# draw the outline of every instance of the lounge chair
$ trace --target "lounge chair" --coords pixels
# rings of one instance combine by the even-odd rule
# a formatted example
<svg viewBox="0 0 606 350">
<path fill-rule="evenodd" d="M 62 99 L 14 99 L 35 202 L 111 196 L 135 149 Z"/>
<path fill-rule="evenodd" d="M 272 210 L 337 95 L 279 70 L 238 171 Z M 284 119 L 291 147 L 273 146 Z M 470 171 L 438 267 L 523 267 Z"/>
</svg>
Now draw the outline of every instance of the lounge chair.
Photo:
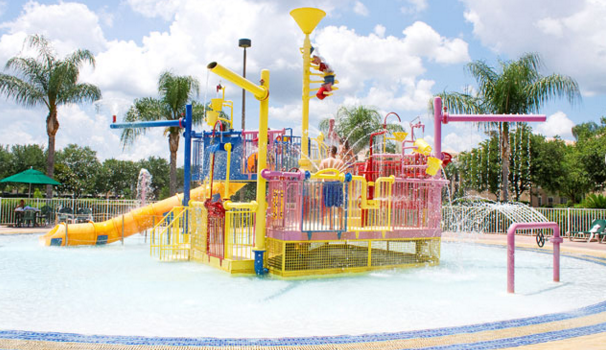
<svg viewBox="0 0 606 350">
<path fill-rule="evenodd" d="M 78 223 L 84 223 L 93 221 L 92 214 L 92 210 L 89 208 L 79 208 L 76 213 L 75 220 Z"/>
<path fill-rule="evenodd" d="M 58 218 L 58 222 L 62 222 L 73 223 L 74 219 L 73 212 L 72 208 L 68 207 L 64 207 L 59 210 L 57 217 Z"/>
<path fill-rule="evenodd" d="M 606 220 L 597 219 L 592 222 L 589 230 L 585 231 L 569 232 L 569 238 L 571 241 L 576 240 L 581 240 L 589 242 L 594 238 L 598 239 L 599 242 L 601 236 L 603 235 L 606 228 Z"/>
<path fill-rule="evenodd" d="M 54 209 L 50 206 L 46 205 L 41 208 L 41 210 L 39 214 L 41 219 L 44 220 L 44 224 L 45 226 L 53 222 L 54 220 Z"/>
</svg>

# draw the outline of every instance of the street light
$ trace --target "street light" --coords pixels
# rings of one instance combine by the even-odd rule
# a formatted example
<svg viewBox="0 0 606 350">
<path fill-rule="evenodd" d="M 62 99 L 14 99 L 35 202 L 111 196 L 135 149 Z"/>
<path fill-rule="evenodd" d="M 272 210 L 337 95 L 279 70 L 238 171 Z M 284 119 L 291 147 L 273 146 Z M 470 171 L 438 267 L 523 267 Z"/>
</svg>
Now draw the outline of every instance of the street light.
<svg viewBox="0 0 606 350">
<path fill-rule="evenodd" d="M 243 75 L 242 73 L 243 78 L 246 78 L 246 49 L 250 47 L 251 47 L 251 41 L 250 39 L 242 38 L 243 39 L 239 39 L 239 47 L 243 48 Z M 245 129 L 245 93 L 246 93 L 245 89 L 242 89 L 242 117 L 241 115 L 242 121 L 241 125 L 242 127 L 242 131 L 246 130 Z"/>
</svg>

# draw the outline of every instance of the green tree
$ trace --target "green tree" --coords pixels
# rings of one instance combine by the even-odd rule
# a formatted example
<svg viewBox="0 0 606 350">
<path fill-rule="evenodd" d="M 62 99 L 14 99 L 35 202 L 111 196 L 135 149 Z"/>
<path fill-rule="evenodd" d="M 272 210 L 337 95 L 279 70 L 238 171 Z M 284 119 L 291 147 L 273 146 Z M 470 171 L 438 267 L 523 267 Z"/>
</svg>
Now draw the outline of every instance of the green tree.
<svg viewBox="0 0 606 350">
<path fill-rule="evenodd" d="M 57 153 L 57 162 L 59 166 L 56 167 L 57 173 L 56 179 L 62 183 L 59 190 L 70 192 L 76 197 L 80 197 L 84 194 L 92 194 L 95 192 L 96 178 L 99 173 L 101 165 L 96 156 L 96 151 L 94 151 L 87 146 L 83 147 L 74 144 L 70 144 L 66 147 Z"/>
<path fill-rule="evenodd" d="M 44 172 L 45 166 L 45 153 L 42 146 L 35 144 L 29 145 L 14 145 L 11 147 L 10 168 L 10 175 L 12 175 L 26 170 L 32 168 Z M 44 188 L 44 185 L 32 185 L 32 191 L 40 188 Z M 22 184 L 13 184 L 13 186 L 20 187 L 29 187 Z"/>
<path fill-rule="evenodd" d="M 595 185 L 592 181 L 590 176 L 585 169 L 579 162 L 581 155 L 581 148 L 574 146 L 566 146 L 562 166 L 565 170 L 561 184 L 558 192 L 571 199 L 573 203 L 577 203 L 581 202 L 585 195 L 593 189 Z"/>
<path fill-rule="evenodd" d="M 96 192 L 107 196 L 111 194 L 122 197 L 129 198 L 134 198 L 139 170 L 136 163 L 129 161 L 110 159 L 106 159 L 103 163 L 96 178 Z"/>
<path fill-rule="evenodd" d="M 95 61 L 93 54 L 87 50 L 78 50 L 62 59 L 58 59 L 51 45 L 43 36 L 34 35 L 25 39 L 28 46 L 37 50 L 38 58 L 24 57 L 12 57 L 6 64 L 6 68 L 14 71 L 15 75 L 4 74 L 0 73 L 0 93 L 4 94 L 13 99 L 18 103 L 30 107 L 44 105 L 48 110 L 46 121 L 46 129 L 48 137 L 48 150 L 46 168 L 47 175 L 53 177 L 54 173 L 55 151 L 55 137 L 59 128 L 58 109 L 59 105 L 86 102 L 92 102 L 101 98 L 101 92 L 99 88 L 91 84 L 78 82 L 81 65 L 88 63 L 94 67 Z M 46 190 L 48 199 L 52 197 L 52 186 L 48 185 Z"/>
<path fill-rule="evenodd" d="M 13 175 L 12 170 L 12 154 L 9 149 L 8 145 L 4 146 L 0 145 L 0 180 L 7 177 Z M 9 184 L 5 183 L 0 183 L 0 189 L 3 190 Z"/>
<path fill-rule="evenodd" d="M 348 140 L 350 147 L 356 154 L 362 150 L 368 148 L 371 134 L 383 130 L 383 120 L 377 110 L 373 107 L 359 106 L 341 106 L 338 110 L 335 119 L 335 132 L 343 139 Z M 319 128 L 325 135 L 328 135 L 330 119 L 325 119 L 320 121 Z M 387 129 L 391 132 L 404 130 L 399 124 L 387 124 Z"/>
<path fill-rule="evenodd" d="M 478 82 L 477 94 L 452 92 L 443 92 L 441 95 L 444 105 L 450 112 L 459 113 L 520 114 L 537 113 L 545 103 L 552 99 L 566 97 L 570 103 L 581 99 L 578 84 L 571 77 L 555 74 L 545 76 L 541 75 L 539 71 L 542 65 L 538 54 L 526 54 L 515 61 L 500 62 L 500 71 L 495 70 L 483 61 L 475 61 L 467 65 L 467 70 Z M 501 142 L 500 148 L 502 163 L 502 200 L 508 201 L 510 148 L 509 139 L 509 123 L 484 123 L 483 126 L 488 130 L 498 130 Z"/>
<path fill-rule="evenodd" d="M 204 118 L 204 107 L 192 101 L 193 95 L 199 93 L 199 82 L 194 78 L 190 76 L 178 76 L 174 75 L 170 72 L 163 72 L 160 77 L 158 83 L 159 98 L 146 97 L 134 100 L 134 104 L 129 110 L 125 118 L 126 123 L 127 122 L 169 120 L 177 120 L 184 115 L 186 104 L 191 101 L 193 108 L 193 120 L 194 124 L 200 124 Z M 169 183 L 170 195 L 175 195 L 177 186 L 177 153 L 179 146 L 180 134 L 183 132 L 177 127 L 170 127 L 165 129 L 165 133 L 168 137 L 170 156 L 170 181 Z M 132 145 L 138 137 L 144 133 L 147 128 L 139 128 L 137 129 L 126 129 L 122 132 L 121 139 L 123 146 Z"/>
<path fill-rule="evenodd" d="M 45 164 L 45 151 L 40 145 L 34 144 L 28 145 L 15 145 L 11 147 L 12 158 L 11 167 L 12 173 L 18 173 L 31 168 L 44 172 Z"/>
<path fill-rule="evenodd" d="M 559 193 L 563 187 L 563 183 L 567 172 L 563 162 L 565 157 L 567 145 L 558 137 L 548 142 L 543 135 L 531 135 L 531 180 L 534 185 L 542 188 L 549 193 Z"/>
</svg>

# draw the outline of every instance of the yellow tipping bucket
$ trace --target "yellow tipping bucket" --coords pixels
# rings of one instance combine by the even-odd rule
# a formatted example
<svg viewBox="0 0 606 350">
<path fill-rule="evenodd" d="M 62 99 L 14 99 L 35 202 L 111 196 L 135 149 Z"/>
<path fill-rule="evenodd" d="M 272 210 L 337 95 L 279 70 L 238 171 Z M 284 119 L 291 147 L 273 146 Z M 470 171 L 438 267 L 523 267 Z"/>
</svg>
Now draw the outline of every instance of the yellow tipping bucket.
<svg viewBox="0 0 606 350">
<path fill-rule="evenodd" d="M 415 140 L 414 145 L 416 148 L 416 152 L 424 155 L 427 156 L 431 154 L 432 148 L 424 139 L 419 139 Z"/>
<path fill-rule="evenodd" d="M 223 102 L 223 98 L 212 98 L 211 101 L 211 107 L 215 112 L 219 112 L 222 110 Z"/>
<path fill-rule="evenodd" d="M 434 157 L 428 157 L 427 160 L 427 165 L 426 174 L 431 176 L 435 176 L 440 168 L 442 164 L 442 160 L 439 159 Z"/>
<path fill-rule="evenodd" d="M 401 142 L 404 141 L 408 134 L 409 133 L 403 132 L 394 132 L 393 134 L 397 142 Z"/>
<path fill-rule="evenodd" d="M 206 121 L 209 126 L 214 127 L 218 119 L 219 114 L 220 113 L 215 111 L 209 110 L 207 110 L 206 112 L 207 118 L 206 116 Z"/>
</svg>

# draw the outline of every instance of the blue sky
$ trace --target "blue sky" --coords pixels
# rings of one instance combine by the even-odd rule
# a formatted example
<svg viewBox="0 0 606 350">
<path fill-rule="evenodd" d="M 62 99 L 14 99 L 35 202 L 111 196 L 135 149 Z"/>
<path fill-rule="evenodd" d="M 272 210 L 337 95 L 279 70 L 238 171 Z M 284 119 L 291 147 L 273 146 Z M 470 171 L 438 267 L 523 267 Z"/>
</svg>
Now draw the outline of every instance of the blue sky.
<svg viewBox="0 0 606 350">
<path fill-rule="evenodd" d="M 334 1 L 220 0 L 111 0 L 107 1 L 0 1 L 0 65 L 22 52 L 23 40 L 30 34 L 42 34 L 51 40 L 60 57 L 78 48 L 90 49 L 98 59 L 95 70 L 87 67 L 82 70 L 81 80 L 93 83 L 102 89 L 104 101 L 96 106 L 86 105 L 63 106 L 59 111 L 60 130 L 57 135 L 58 149 L 72 143 L 90 146 L 100 158 L 139 159 L 153 155 L 168 158 L 167 142 L 159 130 L 149 132 L 132 147 L 122 151 L 118 131 L 110 130 L 111 114 L 116 113 L 121 118 L 134 98 L 156 96 L 156 82 L 161 72 L 167 70 L 196 77 L 202 84 L 201 102 L 214 96 L 214 88 L 220 78 L 207 75 L 206 64 L 214 60 L 237 72 L 242 70 L 242 50 L 237 45 L 239 38 L 251 38 L 252 46 L 248 51 L 247 76 L 254 81 L 262 68 L 271 70 L 270 127 L 300 127 L 302 63 L 298 48 L 303 43 L 303 35 L 288 13 L 292 9 L 305 6 L 320 8 L 328 12 L 312 36 L 312 41 L 335 70 L 340 83 L 340 91 L 322 101 L 312 101 L 310 123 L 315 126 L 320 119 L 333 116 L 341 105 L 372 105 L 384 113 L 396 111 L 406 123 L 417 116 L 422 116 L 427 125 L 426 134 L 431 142 L 433 122 L 427 115 L 426 104 L 433 94 L 443 91 L 459 91 L 475 82 L 463 69 L 468 62 L 479 59 L 496 66 L 499 60 L 515 59 L 525 52 L 539 52 L 545 64 L 543 74 L 559 73 L 572 76 L 578 81 L 583 95 L 583 103 L 571 107 L 565 100 L 550 103 L 541 111 L 549 117 L 547 123 L 535 126 L 535 131 L 550 137 L 557 135 L 571 140 L 570 127 L 588 121 L 600 121 L 606 90 L 606 25 L 606 5 L 603 1 L 493 0 L 430 1 L 426 0 L 375 1 L 339 0 Z M 46 112 L 42 107 L 25 109 L 0 96 L 0 145 L 34 143 L 46 146 L 45 122 Z M 485 136 L 470 125 L 454 124 L 443 128 L 443 149 L 461 151 L 476 145 Z M 247 100 L 247 126 L 257 126 L 258 103 L 251 96 Z M 240 111 L 241 90 L 228 84 L 227 96 L 234 100 L 235 112 Z"/>
</svg>

